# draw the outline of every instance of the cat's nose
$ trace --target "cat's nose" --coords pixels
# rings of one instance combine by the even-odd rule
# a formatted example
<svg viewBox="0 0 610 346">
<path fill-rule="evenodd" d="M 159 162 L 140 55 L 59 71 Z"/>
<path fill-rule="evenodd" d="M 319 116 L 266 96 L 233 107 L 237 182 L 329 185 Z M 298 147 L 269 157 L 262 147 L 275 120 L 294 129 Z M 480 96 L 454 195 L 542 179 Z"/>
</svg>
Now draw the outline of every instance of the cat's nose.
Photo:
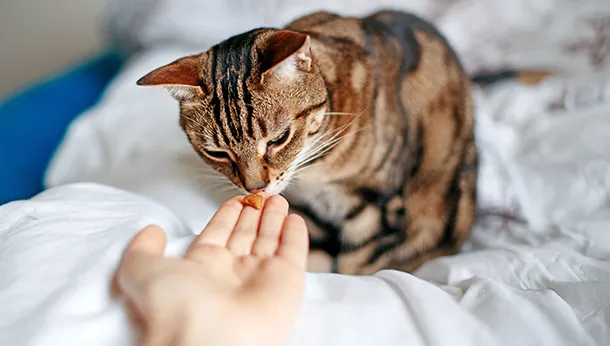
<svg viewBox="0 0 610 346">
<path fill-rule="evenodd" d="M 248 193 L 255 194 L 259 193 L 264 191 L 267 186 L 266 184 L 256 184 L 258 185 L 250 186 L 244 186 L 245 189 Z"/>
</svg>

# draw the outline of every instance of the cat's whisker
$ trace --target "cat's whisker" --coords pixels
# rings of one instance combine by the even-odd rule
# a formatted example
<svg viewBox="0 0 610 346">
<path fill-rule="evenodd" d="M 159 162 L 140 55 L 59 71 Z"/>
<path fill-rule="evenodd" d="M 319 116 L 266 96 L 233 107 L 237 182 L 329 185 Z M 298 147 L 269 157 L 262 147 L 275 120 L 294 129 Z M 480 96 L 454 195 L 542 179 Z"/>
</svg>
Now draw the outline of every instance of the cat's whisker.
<svg viewBox="0 0 610 346">
<path fill-rule="evenodd" d="M 296 191 L 297 191 L 294 186 L 291 182 L 288 182 L 288 183 L 285 188 L 285 191 L 291 193 L 295 192 Z"/>
<path fill-rule="evenodd" d="M 326 136 L 332 134 L 330 133 L 334 133 L 330 140 L 334 139 L 337 136 L 344 130 L 349 127 L 357 120 L 366 112 L 367 108 L 366 108 L 358 114 L 352 119 L 347 123 L 320 136 L 319 139 L 323 139 Z M 352 113 L 346 113 L 344 114 L 355 115 Z"/>
<path fill-rule="evenodd" d="M 353 113 L 337 112 L 327 112 L 329 113 L 324 113 L 325 116 L 340 116 L 349 115 L 353 115 Z"/>
<path fill-rule="evenodd" d="M 301 166 L 295 169 L 293 173 L 293 177 L 297 177 L 299 173 L 301 173 L 306 170 L 314 167 L 319 166 L 325 164 L 322 162 L 318 163 L 316 163 L 311 165 Z"/>
<path fill-rule="evenodd" d="M 206 164 L 202 164 L 204 163 L 198 160 L 197 164 L 192 164 L 188 165 L 190 169 L 199 173 L 205 174 L 211 176 L 225 177 L 225 176 Z"/>
<path fill-rule="evenodd" d="M 371 126 L 366 126 L 354 131 L 349 133 L 332 141 L 325 143 L 319 147 L 308 153 L 304 158 L 300 158 L 299 162 L 294 166 L 297 168 L 301 167 L 325 154 L 345 139 L 350 136 L 357 134 L 357 133 L 369 128 Z"/>
<path fill-rule="evenodd" d="M 313 155 L 323 149 L 333 144 L 337 140 L 336 138 L 338 134 L 336 134 L 333 136 L 328 140 L 322 143 L 321 145 L 312 147 L 311 149 L 307 150 L 307 155 L 306 153 L 305 157 Z M 343 136 L 338 138 L 339 139 L 344 138 L 349 134 L 347 134 Z"/>
<path fill-rule="evenodd" d="M 183 115 L 181 116 L 188 120 L 196 124 L 201 127 L 205 127 L 203 126 L 205 125 L 198 120 L 192 117 L 188 117 L 188 116 Z"/>
<path fill-rule="evenodd" d="M 232 192 L 237 192 L 238 194 L 242 194 L 242 190 L 241 192 L 235 185 L 231 184 L 232 185 L 225 186 L 222 188 L 218 190 L 218 194 L 221 195 Z"/>
<path fill-rule="evenodd" d="M 305 163 L 302 162 L 307 162 L 311 161 L 313 157 L 320 157 L 319 153 L 332 146 L 340 141 L 336 139 L 332 141 L 326 142 L 318 146 L 308 149 L 303 155 L 298 157 L 296 161 L 297 163 L 297 167 Z M 344 137 L 339 137 L 342 138 Z"/>
<path fill-rule="evenodd" d="M 209 189 L 211 189 L 223 186 L 229 186 L 231 183 L 228 181 L 219 181 L 211 184 L 206 185 L 205 187 Z"/>
<path fill-rule="evenodd" d="M 321 139 L 328 135 L 332 133 L 338 133 L 348 127 L 363 114 L 366 112 L 366 109 L 364 110 L 358 114 L 353 113 L 335 112 L 326 113 L 324 114 L 329 114 L 334 115 L 332 114 L 343 115 L 355 115 L 355 117 L 350 121 L 342 126 L 338 128 L 333 129 L 325 133 L 319 135 L 318 139 Z"/>
<path fill-rule="evenodd" d="M 211 171 L 209 168 L 203 167 L 193 167 L 191 168 L 194 173 L 192 180 L 196 182 L 200 186 L 204 189 L 207 190 L 223 185 L 233 184 L 226 176 L 219 173 L 215 171 Z"/>
<path fill-rule="evenodd" d="M 335 134 L 329 139 L 323 141 L 324 137 L 323 135 L 311 144 L 311 148 L 306 151 L 309 152 L 317 150 L 320 147 L 325 145 L 329 142 L 333 141 L 340 133 L 344 128 L 343 127 L 329 132 L 328 134 L 335 132 Z M 322 144 L 318 146 L 315 145 L 322 141 Z"/>
<path fill-rule="evenodd" d="M 211 182 L 218 183 L 223 182 L 221 178 L 215 177 L 211 177 L 203 175 L 197 174 L 194 172 L 195 174 L 189 178 L 189 182 L 193 182 L 199 186 L 203 186 L 205 185 L 201 183 L 207 183 Z"/>
<path fill-rule="evenodd" d="M 216 177 L 220 178 L 224 178 L 226 177 L 222 174 L 216 171 L 205 167 L 201 167 L 197 166 L 199 167 L 189 167 L 190 170 L 199 174 L 200 175 L 213 178 Z"/>
<path fill-rule="evenodd" d="M 336 143 L 331 143 L 335 145 L 328 144 L 327 146 L 322 147 L 316 151 L 309 153 L 305 156 L 296 160 L 295 159 L 295 164 L 294 169 L 297 170 L 302 167 L 306 165 L 310 162 L 320 157 L 326 153 L 329 150 L 337 144 L 340 142 L 338 140 Z"/>
<path fill-rule="evenodd" d="M 224 175 L 212 174 L 207 174 L 200 172 L 194 172 L 196 177 L 201 180 L 212 181 L 210 182 L 223 181 L 228 181 L 228 177 L 227 179 Z"/>
<path fill-rule="evenodd" d="M 304 162 L 302 161 L 310 162 L 313 157 L 317 157 L 322 156 L 318 154 L 322 152 L 327 152 L 326 148 L 331 148 L 335 146 L 342 139 L 336 139 L 336 140 L 329 142 L 323 144 L 307 152 L 307 153 L 302 159 L 301 157 L 299 161 Z"/>
<path fill-rule="evenodd" d="M 208 192 L 212 192 L 228 188 L 232 184 L 226 183 L 218 183 L 216 184 L 204 185 L 200 185 L 202 190 Z"/>
<path fill-rule="evenodd" d="M 356 115 L 356 113 L 346 112 L 326 112 L 323 114 L 328 115 Z M 358 113 L 357 112 L 357 116 L 359 116 L 363 114 L 368 110 L 368 106 L 363 109 L 363 110 Z"/>
<path fill-rule="evenodd" d="M 342 139 L 341 140 L 337 140 L 336 142 L 329 143 L 329 144 L 312 153 L 304 158 L 300 160 L 296 166 L 296 168 L 298 168 L 305 165 L 310 162 L 311 162 L 327 153 L 329 151 L 335 146 L 339 144 L 339 143 Z"/>
</svg>

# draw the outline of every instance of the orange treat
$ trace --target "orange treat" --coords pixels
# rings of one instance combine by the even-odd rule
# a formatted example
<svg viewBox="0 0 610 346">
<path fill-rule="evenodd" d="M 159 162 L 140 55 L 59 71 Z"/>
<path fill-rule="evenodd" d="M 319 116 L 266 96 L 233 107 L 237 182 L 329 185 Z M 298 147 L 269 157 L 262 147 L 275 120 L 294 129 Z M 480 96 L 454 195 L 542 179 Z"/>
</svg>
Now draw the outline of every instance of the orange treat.
<svg viewBox="0 0 610 346">
<path fill-rule="evenodd" d="M 255 194 L 256 195 L 251 195 L 243 197 L 243 202 L 247 205 L 248 205 L 258 210 L 262 209 L 263 203 L 263 198 L 261 195 Z"/>
</svg>

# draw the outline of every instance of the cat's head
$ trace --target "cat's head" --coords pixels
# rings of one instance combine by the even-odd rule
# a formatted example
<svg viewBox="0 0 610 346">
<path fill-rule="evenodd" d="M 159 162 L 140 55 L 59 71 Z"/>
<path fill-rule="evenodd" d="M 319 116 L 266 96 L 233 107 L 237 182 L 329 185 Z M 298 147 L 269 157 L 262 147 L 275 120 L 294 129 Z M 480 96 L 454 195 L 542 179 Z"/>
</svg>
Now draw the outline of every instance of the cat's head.
<svg viewBox="0 0 610 346">
<path fill-rule="evenodd" d="M 207 163 L 230 179 L 236 186 L 250 193 L 265 191 L 272 194 L 278 194 L 285 188 L 299 166 L 307 159 L 313 138 L 318 131 L 328 106 L 327 92 L 324 81 L 316 65 L 312 60 L 309 36 L 292 31 L 271 29 L 257 29 L 228 39 L 201 54 L 185 57 L 151 72 L 138 81 L 138 85 L 164 85 L 180 103 L 180 123 L 194 148 Z"/>
</svg>

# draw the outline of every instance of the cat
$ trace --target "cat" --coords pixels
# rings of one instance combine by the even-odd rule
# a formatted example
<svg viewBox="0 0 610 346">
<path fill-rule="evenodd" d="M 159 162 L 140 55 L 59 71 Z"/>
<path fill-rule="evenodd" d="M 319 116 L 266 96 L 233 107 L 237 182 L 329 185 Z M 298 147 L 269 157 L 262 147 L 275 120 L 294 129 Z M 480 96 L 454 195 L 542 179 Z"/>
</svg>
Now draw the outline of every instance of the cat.
<svg viewBox="0 0 610 346">
<path fill-rule="evenodd" d="M 327 12 L 317 12 L 295 20 L 282 29 L 260 28 L 231 37 L 200 54 L 185 57 L 152 71 L 138 81 L 138 85 L 165 86 L 180 103 L 180 124 L 193 147 L 202 159 L 246 193 L 284 194 L 294 210 L 305 218 L 310 232 L 310 254 L 308 270 L 360 275 L 371 274 L 385 268 L 411 272 L 429 259 L 456 253 L 469 235 L 475 221 L 477 188 L 478 157 L 474 134 L 474 117 L 470 78 L 466 74 L 456 54 L 441 33 L 430 23 L 414 14 L 387 10 L 361 18 L 345 17 Z"/>
</svg>

